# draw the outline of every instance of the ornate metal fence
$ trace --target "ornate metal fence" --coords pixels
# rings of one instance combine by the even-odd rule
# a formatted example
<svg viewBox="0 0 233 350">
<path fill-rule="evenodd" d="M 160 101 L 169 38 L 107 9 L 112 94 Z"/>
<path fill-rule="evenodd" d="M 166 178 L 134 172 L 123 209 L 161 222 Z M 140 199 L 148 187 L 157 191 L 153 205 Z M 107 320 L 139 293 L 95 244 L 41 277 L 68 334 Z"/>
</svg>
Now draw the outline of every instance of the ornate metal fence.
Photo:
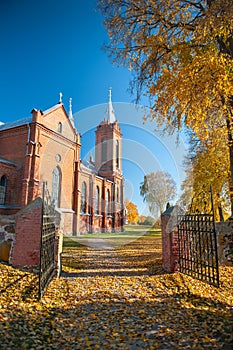
<svg viewBox="0 0 233 350">
<path fill-rule="evenodd" d="M 210 214 L 196 213 L 192 213 L 178 216 L 178 236 L 179 258 L 179 268 L 180 272 L 201 280 L 218 287 L 219 285 L 219 277 L 218 258 L 217 243 L 212 196 L 212 191 L 211 193 L 212 210 Z"/>
<path fill-rule="evenodd" d="M 40 300 L 54 275 L 55 271 L 54 251 L 55 247 L 55 208 L 51 200 L 51 198 L 47 189 L 47 184 L 43 182 L 43 192 L 42 222 L 41 233 L 40 254 L 39 277 L 39 290 L 38 297 Z"/>
</svg>

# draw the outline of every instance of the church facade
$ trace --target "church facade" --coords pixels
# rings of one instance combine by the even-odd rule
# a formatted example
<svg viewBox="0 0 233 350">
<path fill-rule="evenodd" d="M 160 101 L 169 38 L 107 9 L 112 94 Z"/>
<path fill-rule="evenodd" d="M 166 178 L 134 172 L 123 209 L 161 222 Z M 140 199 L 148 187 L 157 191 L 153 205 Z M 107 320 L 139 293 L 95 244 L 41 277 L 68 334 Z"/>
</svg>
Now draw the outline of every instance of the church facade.
<svg viewBox="0 0 233 350">
<path fill-rule="evenodd" d="M 61 101 L 50 109 L 44 111 L 33 109 L 31 117 L 0 125 L 0 215 L 7 215 L 14 214 L 26 206 L 37 197 L 42 195 L 43 182 L 46 182 L 52 199 L 61 218 L 60 226 L 63 232 L 68 235 L 92 232 L 103 232 L 122 231 L 124 227 L 124 181 L 122 171 L 122 136 L 119 124 L 115 117 L 111 99 L 111 90 L 107 112 L 102 122 L 97 126 L 95 134 L 95 160 L 83 161 L 80 158 L 81 145 L 80 136 L 75 127 L 70 100 L 70 109 L 68 114 Z"/>
</svg>

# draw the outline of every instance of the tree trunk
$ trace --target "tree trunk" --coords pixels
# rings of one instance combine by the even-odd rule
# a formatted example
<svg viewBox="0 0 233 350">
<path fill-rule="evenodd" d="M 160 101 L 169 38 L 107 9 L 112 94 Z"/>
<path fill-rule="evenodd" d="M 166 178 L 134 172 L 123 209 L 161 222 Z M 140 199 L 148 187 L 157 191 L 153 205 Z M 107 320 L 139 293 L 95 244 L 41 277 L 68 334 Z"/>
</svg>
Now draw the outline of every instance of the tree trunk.
<svg viewBox="0 0 233 350">
<path fill-rule="evenodd" d="M 230 192 L 231 210 L 231 216 L 233 219 L 233 146 L 232 142 L 229 146 L 230 160 L 230 179 L 229 183 L 230 182 L 229 186 Z"/>
<path fill-rule="evenodd" d="M 231 218 L 233 221 L 233 112 L 232 114 L 233 108 L 233 95 L 227 97 L 229 97 L 229 102 L 227 103 L 228 115 L 226 118 L 226 120 L 228 136 L 229 154 L 230 158 L 230 169 L 229 188 L 230 192 L 231 210 Z M 221 54 L 229 55 L 228 56 L 232 61 L 233 57 L 233 37 L 232 35 L 227 39 L 225 43 L 220 36 L 217 37 L 217 41 L 219 46 L 219 50 Z M 225 97 L 224 99 L 224 105 L 225 103 Z M 210 0 L 210 5 L 211 3 L 212 0 Z"/>
<path fill-rule="evenodd" d="M 229 116 L 226 121 L 227 122 L 228 140 L 229 149 L 230 165 L 230 170 L 229 185 L 229 189 L 231 205 L 231 217 L 233 220 L 233 134 L 232 122 L 229 120 Z"/>
<path fill-rule="evenodd" d="M 218 206 L 219 218 L 222 223 L 224 220 L 223 210 L 221 204 Z"/>
</svg>

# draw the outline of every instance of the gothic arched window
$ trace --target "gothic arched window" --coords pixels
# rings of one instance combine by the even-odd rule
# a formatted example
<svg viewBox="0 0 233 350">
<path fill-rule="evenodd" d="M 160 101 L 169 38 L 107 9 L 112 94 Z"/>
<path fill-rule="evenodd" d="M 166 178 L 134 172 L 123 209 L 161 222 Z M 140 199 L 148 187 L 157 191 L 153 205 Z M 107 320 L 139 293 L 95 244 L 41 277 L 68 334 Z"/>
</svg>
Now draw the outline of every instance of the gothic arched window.
<svg viewBox="0 0 233 350">
<path fill-rule="evenodd" d="M 95 213 L 98 214 L 99 214 L 99 205 L 100 201 L 99 197 L 100 193 L 99 192 L 99 188 L 100 187 L 96 186 L 96 190 L 95 205 Z"/>
<path fill-rule="evenodd" d="M 52 199 L 53 202 L 56 207 L 60 207 L 60 200 L 61 182 L 61 172 L 59 168 L 60 167 L 55 167 L 52 173 L 52 191 L 51 195 Z"/>
<path fill-rule="evenodd" d="M 119 168 L 119 142 L 117 139 L 116 144 L 116 167 Z"/>
<path fill-rule="evenodd" d="M 86 213 L 87 207 L 87 187 L 85 182 L 82 183 L 81 196 L 81 213 Z"/>
<path fill-rule="evenodd" d="M 116 195 L 116 200 L 119 204 L 119 188 L 117 186 Z"/>
<path fill-rule="evenodd" d="M 107 141 L 108 140 L 104 139 L 102 141 L 102 163 L 106 162 L 107 160 Z"/>
<path fill-rule="evenodd" d="M 62 133 L 62 124 L 60 121 L 58 124 L 57 131 L 60 133 Z"/>
<path fill-rule="evenodd" d="M 111 215 L 111 208 L 110 197 L 110 193 L 109 188 L 106 193 L 106 215 Z"/>
<path fill-rule="evenodd" d="M 1 178 L 0 183 L 0 205 L 4 205 L 6 200 L 6 193 L 7 183 L 7 179 L 5 175 L 4 174 Z"/>
</svg>

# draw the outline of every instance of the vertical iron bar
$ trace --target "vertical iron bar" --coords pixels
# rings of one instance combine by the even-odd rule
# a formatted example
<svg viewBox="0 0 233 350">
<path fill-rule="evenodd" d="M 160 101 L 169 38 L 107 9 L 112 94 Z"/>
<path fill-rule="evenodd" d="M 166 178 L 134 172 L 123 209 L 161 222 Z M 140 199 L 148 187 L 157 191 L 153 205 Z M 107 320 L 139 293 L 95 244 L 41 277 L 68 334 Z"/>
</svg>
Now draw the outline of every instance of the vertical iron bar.
<svg viewBox="0 0 233 350">
<path fill-rule="evenodd" d="M 40 254 L 39 271 L 39 285 L 38 296 L 38 300 L 40 300 L 42 296 L 42 292 L 41 283 L 42 277 L 41 273 L 42 265 L 42 256 L 43 238 L 43 227 L 44 207 L 45 189 L 45 182 L 43 182 L 42 193 L 42 203 L 41 220 L 41 229 L 40 246 Z"/>
<path fill-rule="evenodd" d="M 218 254 L 217 237 L 215 223 L 214 203 L 213 198 L 213 194 L 212 185 L 210 185 L 210 193 L 212 209 L 213 221 L 213 227 L 214 245 L 215 255 L 216 273 L 216 279 L 217 285 L 219 288 L 219 271 L 218 258 Z"/>
<path fill-rule="evenodd" d="M 178 248 L 179 264 L 179 271 L 181 271 L 181 253 L 180 240 L 181 242 L 180 238 L 181 222 L 182 218 L 181 215 L 178 215 Z"/>
<path fill-rule="evenodd" d="M 211 282 L 211 278 L 210 263 L 210 256 L 209 252 L 210 240 L 209 238 L 211 237 L 210 226 L 210 218 L 208 218 L 205 230 L 206 230 L 206 250 L 207 266 L 207 272 L 208 282 Z"/>
</svg>

